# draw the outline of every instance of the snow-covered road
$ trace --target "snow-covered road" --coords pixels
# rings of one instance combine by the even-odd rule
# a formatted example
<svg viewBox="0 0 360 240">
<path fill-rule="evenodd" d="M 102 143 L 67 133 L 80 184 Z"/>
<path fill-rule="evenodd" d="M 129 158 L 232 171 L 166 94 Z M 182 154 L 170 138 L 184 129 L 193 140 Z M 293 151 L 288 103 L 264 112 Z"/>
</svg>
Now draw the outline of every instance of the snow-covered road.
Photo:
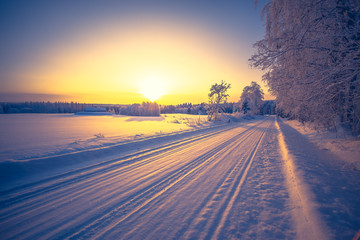
<svg viewBox="0 0 360 240">
<path fill-rule="evenodd" d="M 247 124 L 234 125 L 212 132 L 205 132 L 146 151 L 138 152 L 110 161 L 80 169 L 34 183 L 3 191 L 0 198 L 0 239 L 7 239 L 243 239 L 326 239 L 338 236 L 339 232 L 331 233 L 319 209 L 317 197 L 312 192 L 312 188 L 298 172 L 296 166 L 296 157 L 290 153 L 275 117 L 267 117 Z"/>
</svg>

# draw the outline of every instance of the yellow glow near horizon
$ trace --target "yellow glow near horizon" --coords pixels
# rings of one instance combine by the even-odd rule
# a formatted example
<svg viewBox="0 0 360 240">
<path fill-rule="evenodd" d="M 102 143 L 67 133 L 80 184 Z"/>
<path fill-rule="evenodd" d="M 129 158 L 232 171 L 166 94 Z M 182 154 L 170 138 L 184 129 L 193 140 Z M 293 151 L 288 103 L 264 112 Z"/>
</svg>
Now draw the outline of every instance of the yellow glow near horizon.
<svg viewBox="0 0 360 240">
<path fill-rule="evenodd" d="M 105 25 L 98 26 L 81 32 L 74 36 L 67 42 L 61 42 L 45 49 L 38 60 L 19 73 L 19 77 L 27 80 L 20 85 L 16 86 L 19 91 L 30 93 L 62 94 L 80 96 L 77 101 L 112 103 L 136 103 L 147 99 L 164 104 L 176 104 L 187 102 L 201 103 L 207 101 L 207 94 L 211 85 L 222 80 L 232 84 L 230 91 L 231 101 L 237 101 L 244 87 L 254 80 L 260 83 L 261 74 L 248 68 L 246 60 L 248 56 L 243 55 L 244 63 L 239 62 L 239 56 L 234 54 L 234 48 L 228 48 L 232 45 L 224 43 L 224 39 L 219 40 L 213 33 L 202 31 L 200 27 L 176 25 L 176 23 L 152 22 L 147 25 L 133 23 L 127 26 Z M 138 97 L 141 93 L 145 98 Z M 121 93 L 134 93 L 134 95 L 126 94 Z M 125 95 L 129 100 L 124 100 Z"/>
<path fill-rule="evenodd" d="M 140 82 L 140 89 L 139 93 L 143 94 L 146 98 L 153 102 L 158 99 L 165 94 L 166 94 L 166 88 L 165 86 L 166 82 L 159 77 L 150 76 L 152 77 L 147 77 L 147 78 Z"/>
</svg>

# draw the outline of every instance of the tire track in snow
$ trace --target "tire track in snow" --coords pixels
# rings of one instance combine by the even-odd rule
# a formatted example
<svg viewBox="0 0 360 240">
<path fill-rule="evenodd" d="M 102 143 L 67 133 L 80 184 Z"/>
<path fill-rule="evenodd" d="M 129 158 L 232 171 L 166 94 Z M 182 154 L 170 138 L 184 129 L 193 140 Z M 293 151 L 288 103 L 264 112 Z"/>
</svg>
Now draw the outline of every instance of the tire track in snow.
<svg viewBox="0 0 360 240">
<path fill-rule="evenodd" d="M 68 239 L 87 238 L 99 238 L 108 231 L 120 224 L 128 218 L 142 209 L 151 202 L 155 200 L 172 187 L 188 176 L 195 173 L 201 169 L 199 168 L 205 167 L 213 161 L 216 161 L 216 156 L 222 153 L 222 150 L 239 139 L 242 138 L 246 138 L 254 133 L 252 131 L 257 125 L 247 129 L 240 134 L 226 141 L 189 163 L 188 165 L 177 170 L 172 174 L 163 179 L 158 183 L 153 186 L 147 191 L 143 192 L 128 200 L 123 204 L 100 218 L 97 219 L 68 238 Z M 148 197 L 144 196 L 151 190 L 155 190 L 150 193 Z M 113 223 L 113 219 L 117 219 L 117 221 Z M 131 210 L 126 211 L 129 207 Z M 106 226 L 109 221 L 110 225 Z M 125 210 L 125 214 L 121 214 Z"/>
<path fill-rule="evenodd" d="M 246 163 L 245 164 L 244 168 L 238 176 L 239 180 L 238 184 L 234 184 L 235 188 L 236 186 L 234 193 L 229 195 L 230 196 L 231 196 L 229 200 L 226 205 L 225 211 L 221 214 L 221 218 L 218 224 L 214 222 L 214 226 L 217 225 L 216 229 L 213 235 L 209 234 L 206 238 L 208 239 L 212 238 L 214 239 L 218 239 L 219 237 L 220 232 L 223 228 L 229 214 L 229 213 L 233 206 L 235 201 L 239 194 L 242 186 L 244 183 L 247 177 L 249 170 L 251 167 L 259 147 L 263 139 L 266 132 L 267 127 L 261 134 L 261 135 L 253 150 L 248 158 Z"/>
<path fill-rule="evenodd" d="M 105 211 L 105 212 L 109 212 L 113 211 L 114 208 L 118 207 L 119 203 L 115 201 L 118 199 L 114 199 L 112 196 L 108 198 L 113 201 L 111 202 L 115 202 L 115 206 L 114 204 L 110 204 L 107 202 L 103 202 L 101 206 L 98 206 L 98 208 L 103 206 L 107 206 L 107 208 Z M 72 224 L 77 222 L 81 216 L 77 216 L 69 221 L 63 226 L 60 228 L 66 228 L 67 225 L 70 229 L 71 228 Z M 146 187 L 141 189 L 142 190 L 137 191 L 137 194 L 140 194 L 144 192 L 145 191 L 143 190 L 148 191 L 148 188 L 152 186 L 151 185 Z M 89 211 L 85 210 L 84 213 L 91 214 L 92 212 L 92 210 Z M 104 215 L 102 211 L 101 214 L 98 216 L 102 216 Z M 64 235 L 60 238 L 64 238 L 66 236 Z M 140 200 L 144 198 L 142 197 L 140 197 Z M 191 155 L 191 153 L 188 153 L 188 155 Z M 149 176 L 145 176 L 148 178 L 149 178 Z M 174 160 L 175 162 L 178 160 Z M 177 154 L 179 153 L 177 152 L 176 152 Z M 110 207 L 108 206 L 109 204 L 110 206 Z M 69 233 L 69 231 L 66 232 Z M 97 219 L 99 218 L 94 218 Z M 50 233 L 49 235 L 51 236 Z M 159 169 L 158 171 L 160 171 Z M 41 225 L 40 223 L 39 225 Z M 168 161 L 167 162 L 168 164 Z M 136 194 L 135 195 L 136 197 Z"/>
<path fill-rule="evenodd" d="M 33 209 L 30 208 L 32 212 L 37 212 L 39 209 L 32 207 Z M 52 192 L 56 190 L 54 190 L 54 189 L 51 189 L 53 190 L 49 192 L 52 193 L 55 195 L 55 198 L 57 194 Z M 156 157 L 156 154 L 154 153 L 151 154 L 152 157 Z M 47 220 L 45 218 L 42 223 L 46 223 Z M 99 174 L 104 174 L 103 171 L 99 171 Z M 24 201 L 25 200 L 28 200 L 28 196 L 26 196 L 26 198 L 22 200 Z M 38 200 L 38 198 L 35 198 L 34 201 L 37 202 Z M 37 216 L 39 216 L 39 214 L 35 214 L 35 216 L 33 216 L 33 218 Z M 19 214 L 19 218 L 21 218 L 24 216 L 20 215 Z M 24 204 L 25 205 L 27 205 L 27 201 L 25 201 Z M 204 139 L 201 137 L 199 138 L 194 138 L 197 139 Z M 78 192 L 74 191 L 73 190 L 74 194 L 78 194 L 76 193 Z M 49 204 L 52 205 L 53 201 L 52 203 L 51 200 Z M 40 223 L 37 225 L 39 226 L 42 224 Z M 165 151 L 165 153 L 168 153 L 168 151 Z M 145 189 L 140 190 L 143 191 L 147 189 Z M 47 210 L 51 211 L 51 209 L 49 209 Z M 25 219 L 24 221 L 29 221 Z M 44 206 L 45 208 L 48 206 Z M 11 213 L 11 209 L 9 212 Z M 193 142 L 192 140 L 190 143 Z M 102 204 L 105 205 L 106 203 Z M 22 232 L 25 233 L 26 231 Z M 59 184 L 58 184 L 56 185 L 61 185 Z M 66 203 L 63 204 L 66 205 Z M 46 214 L 46 213 L 47 212 L 43 213 Z M 17 227 L 15 226 L 14 226 L 15 228 Z M 181 146 L 183 145 L 182 143 Z M 38 196 L 37 194 L 36 197 Z M 221 132 L 223 132 L 222 130 Z M 85 179 L 87 179 L 86 177 Z M 66 199 L 68 199 L 67 197 Z M 42 206 L 41 204 L 40 206 Z M 51 220 L 50 218 L 49 220 Z M 32 230 L 34 230 L 33 228 Z M 92 174 L 91 175 L 92 177 Z M 66 193 L 66 190 L 65 191 Z"/>
<path fill-rule="evenodd" d="M 252 138 L 256 131 L 254 128 L 247 134 L 242 136 L 238 139 L 230 144 L 215 156 L 216 159 L 210 163 L 195 175 L 190 178 L 181 185 L 180 189 L 188 188 L 192 185 L 194 181 L 200 181 L 199 179 L 208 173 L 209 169 L 221 168 L 224 160 L 228 158 L 232 159 L 234 157 L 234 153 L 240 145 Z M 230 168 L 221 178 L 220 183 L 218 183 L 216 189 L 220 190 L 215 193 L 210 193 L 205 199 L 202 203 L 200 207 L 189 217 L 187 222 L 178 233 L 175 234 L 175 239 L 185 239 L 190 238 L 184 236 L 183 232 L 191 226 L 194 222 L 195 218 L 199 219 L 200 212 L 205 208 L 204 206 L 210 202 L 217 204 L 216 201 L 212 202 L 212 200 L 220 197 L 221 193 L 226 189 L 226 185 L 230 185 L 232 176 L 230 175 L 237 171 L 236 166 L 234 168 Z M 143 227 L 140 225 L 138 225 L 135 227 L 124 236 L 125 239 L 132 239 L 131 235 Z M 171 203 L 172 199 L 171 198 L 166 200 L 160 205 L 167 205 Z M 157 205 L 160 201 L 165 199 L 159 199 L 154 201 L 153 205 Z M 237 165 L 241 165 L 242 162 L 238 162 Z M 156 211 L 151 213 L 156 215 Z M 207 211 L 204 215 L 208 215 Z M 136 215 L 140 215 L 143 213 L 139 213 Z M 240 160 L 243 161 L 244 157 Z M 147 211 L 146 208 L 143 212 Z M 251 149 L 247 150 L 251 152 Z"/>
<path fill-rule="evenodd" d="M 109 166 L 101 164 L 99 169 L 93 166 L 82 171 L 75 171 L 75 175 L 67 174 L 63 181 L 59 181 L 55 178 L 49 179 L 50 183 L 45 181 L 41 182 L 46 186 L 34 184 L 35 191 L 29 186 L 25 186 L 25 194 L 21 191 L 17 191 L 8 198 L 4 200 L 7 204 L 0 206 L 6 210 L 8 205 L 16 205 L 16 203 L 23 203 L 25 207 L 30 200 L 34 200 L 33 204 L 39 203 L 38 205 L 43 206 L 43 203 L 47 203 L 45 208 L 52 205 L 56 201 L 57 191 L 64 191 L 62 197 L 59 202 L 66 206 L 65 201 L 76 195 L 82 191 L 83 182 L 91 181 L 87 187 L 90 189 L 93 183 L 99 183 L 99 186 L 103 186 L 101 183 L 103 174 L 110 183 L 116 175 L 116 171 L 132 166 L 138 164 L 136 168 L 144 167 L 141 161 L 152 163 L 154 162 L 148 158 L 158 159 L 163 153 L 162 157 L 171 156 L 171 151 L 175 152 L 183 148 L 186 152 L 186 147 L 190 144 L 194 144 L 218 135 L 234 128 L 243 127 L 239 125 L 208 134 L 194 137 L 177 142 L 177 146 L 171 143 L 163 147 L 148 150 L 149 154 L 145 154 L 139 157 L 137 153 L 133 154 L 134 158 L 127 160 L 129 164 L 123 164 L 111 161 Z M 202 158 L 196 159 L 183 167 L 172 172 L 165 176 L 166 179 L 162 178 L 160 182 L 149 185 L 132 195 L 139 198 L 133 199 L 127 199 L 132 203 L 136 202 L 135 206 L 145 198 L 149 198 L 153 194 L 173 180 L 181 181 L 182 175 L 189 171 L 187 176 L 196 172 L 193 168 L 213 155 L 216 154 L 236 140 L 236 138 L 246 138 L 255 126 L 252 126 L 243 131 L 240 135 L 229 139 L 229 134 L 224 134 L 225 142 L 202 156 Z M 15 236 L 22 237 L 44 237 L 36 232 L 36 228 L 32 228 L 16 234 Z M 39 198 L 46 196 L 46 193 L 52 194 L 53 199 L 44 199 L 45 202 L 38 202 Z M 66 190 L 71 189 L 75 184 L 80 184 L 78 189 L 73 189 L 68 196 Z M 47 230 L 54 232 L 54 236 L 58 230 L 59 226 L 53 226 Z M 112 209 L 119 204 L 114 202 L 107 211 L 103 211 L 101 216 Z M 111 200 L 117 196 L 112 195 L 108 195 L 108 200 Z M 36 226 L 40 227 L 41 223 L 46 223 L 47 219 L 45 219 Z M 40 210 L 32 205 L 29 209 L 36 210 Z M 102 205 L 111 205 L 105 201 Z M 100 215 L 90 220 L 99 219 Z M 11 199 L 17 199 L 14 204 Z M 18 211 L 19 217 L 23 215 Z M 204 163 L 202 167 L 207 167 Z M 53 186 L 50 182 L 54 181 Z M 44 215 L 49 212 L 43 212 Z M 112 176 L 108 178 L 110 173 Z M 105 169 L 100 168 L 105 166 Z M 198 170 L 202 169 L 199 166 Z M 171 146 L 168 148 L 164 147 Z M 172 186 L 176 184 L 175 182 Z"/>
<path fill-rule="evenodd" d="M 153 155 L 145 159 L 130 165 L 118 168 L 109 173 L 103 173 L 95 176 L 96 179 L 92 178 L 79 182 L 73 183 L 71 186 L 71 193 L 69 194 L 69 188 L 61 188 L 61 192 L 51 191 L 50 190 L 51 196 L 47 196 L 42 193 L 43 200 L 39 202 L 39 199 L 33 197 L 31 202 L 27 201 L 22 205 L 16 205 L 12 208 L 8 208 L 6 212 L 1 212 L 0 221 L 9 217 L 9 214 L 14 215 L 18 215 L 22 212 L 26 212 L 33 211 L 39 211 L 39 208 L 36 208 L 36 206 L 40 206 L 45 209 L 47 203 L 50 203 L 55 206 L 57 202 L 62 202 L 65 198 L 78 197 L 82 196 L 82 193 L 87 193 L 87 190 L 92 189 L 100 185 L 104 188 L 107 187 L 106 183 L 108 182 L 112 183 L 113 180 L 117 178 L 120 173 L 126 172 L 127 174 L 131 171 L 140 167 L 144 167 L 148 164 L 150 164 L 160 160 L 164 157 L 171 155 L 175 152 L 178 154 L 184 152 L 186 152 L 188 145 L 181 145 L 179 148 L 173 149 L 157 155 Z M 148 178 L 165 168 L 167 166 L 163 166 L 156 169 L 156 171 L 150 175 L 145 176 Z M 78 186 L 79 190 L 74 187 Z M 87 186 L 83 185 L 87 182 Z M 130 171 L 129 168 L 133 168 Z M 190 155 L 191 153 L 186 153 Z"/>
<path fill-rule="evenodd" d="M 322 220 L 315 206 L 313 199 L 313 195 L 309 188 L 302 178 L 297 169 L 294 162 L 296 158 L 289 151 L 286 144 L 285 139 L 280 127 L 277 118 L 275 123 L 277 128 L 279 132 L 279 136 L 278 138 L 279 142 L 280 150 L 284 164 L 284 168 L 283 168 L 287 183 L 287 186 L 290 197 L 291 203 L 294 207 L 292 214 L 295 224 L 298 239 L 314 239 L 321 240 L 330 239 L 327 233 L 328 231 L 323 230 L 327 228 L 325 224 Z"/>
<path fill-rule="evenodd" d="M 226 176 L 221 182 L 217 189 L 206 201 L 202 206 L 197 216 L 193 216 L 194 220 L 189 224 L 190 228 L 185 232 L 182 238 L 187 239 L 219 239 L 219 235 L 232 208 L 235 201 L 238 196 L 243 185 L 247 177 L 249 169 L 250 169 L 255 156 L 266 132 L 266 127 L 262 132 L 258 132 L 257 136 L 253 138 L 252 147 L 244 154 L 240 158 L 235 166 Z M 238 146 L 242 145 L 238 142 Z"/>
<path fill-rule="evenodd" d="M 94 194 L 97 190 L 96 187 L 99 186 L 102 188 L 107 188 L 109 194 L 102 195 L 96 200 L 100 201 L 104 201 L 105 197 L 112 199 L 115 197 L 108 187 L 105 183 L 110 182 L 110 183 L 118 177 L 118 171 L 116 171 L 116 174 L 112 173 L 107 175 L 111 175 L 111 178 L 106 178 L 106 182 L 103 178 L 101 178 L 95 182 L 93 180 L 85 187 L 83 183 L 88 181 L 81 182 L 75 184 L 79 185 L 79 190 L 72 188 L 69 195 L 69 189 L 64 189 L 63 192 L 65 192 L 60 194 L 56 193 L 52 193 L 53 196 L 49 197 L 43 196 L 43 201 L 39 201 L 39 199 L 34 199 L 32 204 L 24 203 L 24 206 L 16 206 L 12 209 L 8 209 L 8 214 L 14 215 L 18 215 L 19 219 L 25 217 L 20 213 L 25 212 L 33 218 L 46 214 L 48 212 L 41 212 L 41 209 L 48 209 L 48 203 L 59 208 L 61 208 L 67 204 L 67 199 L 75 197 L 79 198 L 86 194 L 89 194 L 88 190 L 91 189 Z M 160 156 L 154 156 L 152 157 L 158 159 L 171 154 L 173 151 L 171 153 L 159 155 Z M 165 166 L 157 169 L 156 172 L 160 172 Z M 3 219 L 9 218 L 9 215 L 3 215 Z M 153 173 L 145 177 L 148 178 L 157 173 Z M 103 205 L 107 204 L 107 202 L 104 202 Z M 22 207 L 26 207 L 26 209 L 22 209 Z M 58 206 L 57 203 L 62 203 Z M 75 217 L 72 221 L 76 220 Z M 142 164 L 141 167 L 145 167 Z M 38 206 L 33 206 L 36 204 Z M 178 153 L 178 150 L 175 151 Z M 46 222 L 46 220 L 43 221 Z M 41 223 L 38 224 L 41 225 Z"/>
<path fill-rule="evenodd" d="M 225 208 L 223 211 L 218 213 L 218 215 L 222 217 L 221 218 L 219 222 L 214 222 L 212 228 L 213 230 L 216 225 L 216 229 L 212 235 L 211 231 L 208 235 L 207 233 L 206 239 L 211 239 L 209 238 L 218 239 L 220 232 L 223 228 L 229 214 L 229 213 L 233 206 L 235 201 L 238 196 L 243 185 L 247 177 L 250 168 L 251 168 L 254 158 L 263 139 L 267 129 L 267 126 L 263 131 L 259 137 L 259 139 L 255 144 L 249 156 L 247 156 L 246 161 L 238 175 L 236 180 L 233 185 L 230 193 L 227 197 Z"/>
<path fill-rule="evenodd" d="M 7 206 L 7 204 L 12 204 L 44 194 L 66 186 L 98 174 L 102 171 L 104 173 L 120 167 L 123 165 L 132 164 L 137 161 L 146 160 L 150 157 L 159 155 L 172 149 L 177 150 L 178 147 L 184 146 L 190 143 L 215 136 L 219 134 L 241 126 L 235 125 L 214 132 L 197 135 L 176 141 L 157 147 L 140 151 L 123 156 L 122 157 L 113 159 L 76 170 L 45 179 L 40 181 L 20 186 L 4 191 L 0 191 L 0 195 L 4 198 L 0 202 L 0 206 Z"/>
<path fill-rule="evenodd" d="M 167 144 L 133 153 L 128 154 L 119 158 L 111 159 L 104 162 L 98 163 L 72 171 L 51 177 L 35 182 L 18 186 L 7 190 L 0 191 L 0 195 L 5 199 L 0 201 L 0 205 L 5 205 L 9 202 L 14 203 L 14 201 L 19 201 L 23 200 L 27 197 L 32 197 L 38 193 L 41 194 L 47 191 L 51 191 L 60 186 L 64 186 L 66 184 L 72 184 L 72 181 L 81 180 L 80 176 L 81 176 L 95 172 L 97 173 L 101 170 L 106 170 L 109 166 L 115 168 L 123 164 L 130 163 L 139 159 L 140 158 L 146 158 L 177 147 L 211 137 L 238 127 L 248 127 L 246 126 L 233 125 L 214 131 L 200 134 L 171 142 Z M 8 197 L 4 197 L 8 195 Z"/>
</svg>

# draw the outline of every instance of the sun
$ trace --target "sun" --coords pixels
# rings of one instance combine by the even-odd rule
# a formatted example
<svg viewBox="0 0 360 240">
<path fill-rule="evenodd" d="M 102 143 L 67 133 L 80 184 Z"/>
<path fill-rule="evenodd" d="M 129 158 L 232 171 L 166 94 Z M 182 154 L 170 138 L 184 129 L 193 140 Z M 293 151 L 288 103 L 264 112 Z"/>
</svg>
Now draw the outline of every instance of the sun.
<svg viewBox="0 0 360 240">
<path fill-rule="evenodd" d="M 153 102 L 158 99 L 166 93 L 165 88 L 165 81 L 162 79 L 158 77 L 148 77 L 140 82 L 140 90 L 139 92 L 152 102 Z"/>
</svg>

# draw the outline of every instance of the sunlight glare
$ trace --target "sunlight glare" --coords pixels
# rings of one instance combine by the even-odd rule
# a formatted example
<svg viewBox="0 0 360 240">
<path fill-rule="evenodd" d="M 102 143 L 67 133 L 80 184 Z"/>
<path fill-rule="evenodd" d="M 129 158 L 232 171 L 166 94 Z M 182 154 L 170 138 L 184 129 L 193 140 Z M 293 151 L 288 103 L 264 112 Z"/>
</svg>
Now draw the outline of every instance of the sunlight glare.
<svg viewBox="0 0 360 240">
<path fill-rule="evenodd" d="M 149 77 L 140 82 L 140 90 L 139 92 L 152 102 L 153 102 L 158 99 L 166 93 L 165 88 L 165 82 L 162 78 L 156 77 Z"/>
</svg>

